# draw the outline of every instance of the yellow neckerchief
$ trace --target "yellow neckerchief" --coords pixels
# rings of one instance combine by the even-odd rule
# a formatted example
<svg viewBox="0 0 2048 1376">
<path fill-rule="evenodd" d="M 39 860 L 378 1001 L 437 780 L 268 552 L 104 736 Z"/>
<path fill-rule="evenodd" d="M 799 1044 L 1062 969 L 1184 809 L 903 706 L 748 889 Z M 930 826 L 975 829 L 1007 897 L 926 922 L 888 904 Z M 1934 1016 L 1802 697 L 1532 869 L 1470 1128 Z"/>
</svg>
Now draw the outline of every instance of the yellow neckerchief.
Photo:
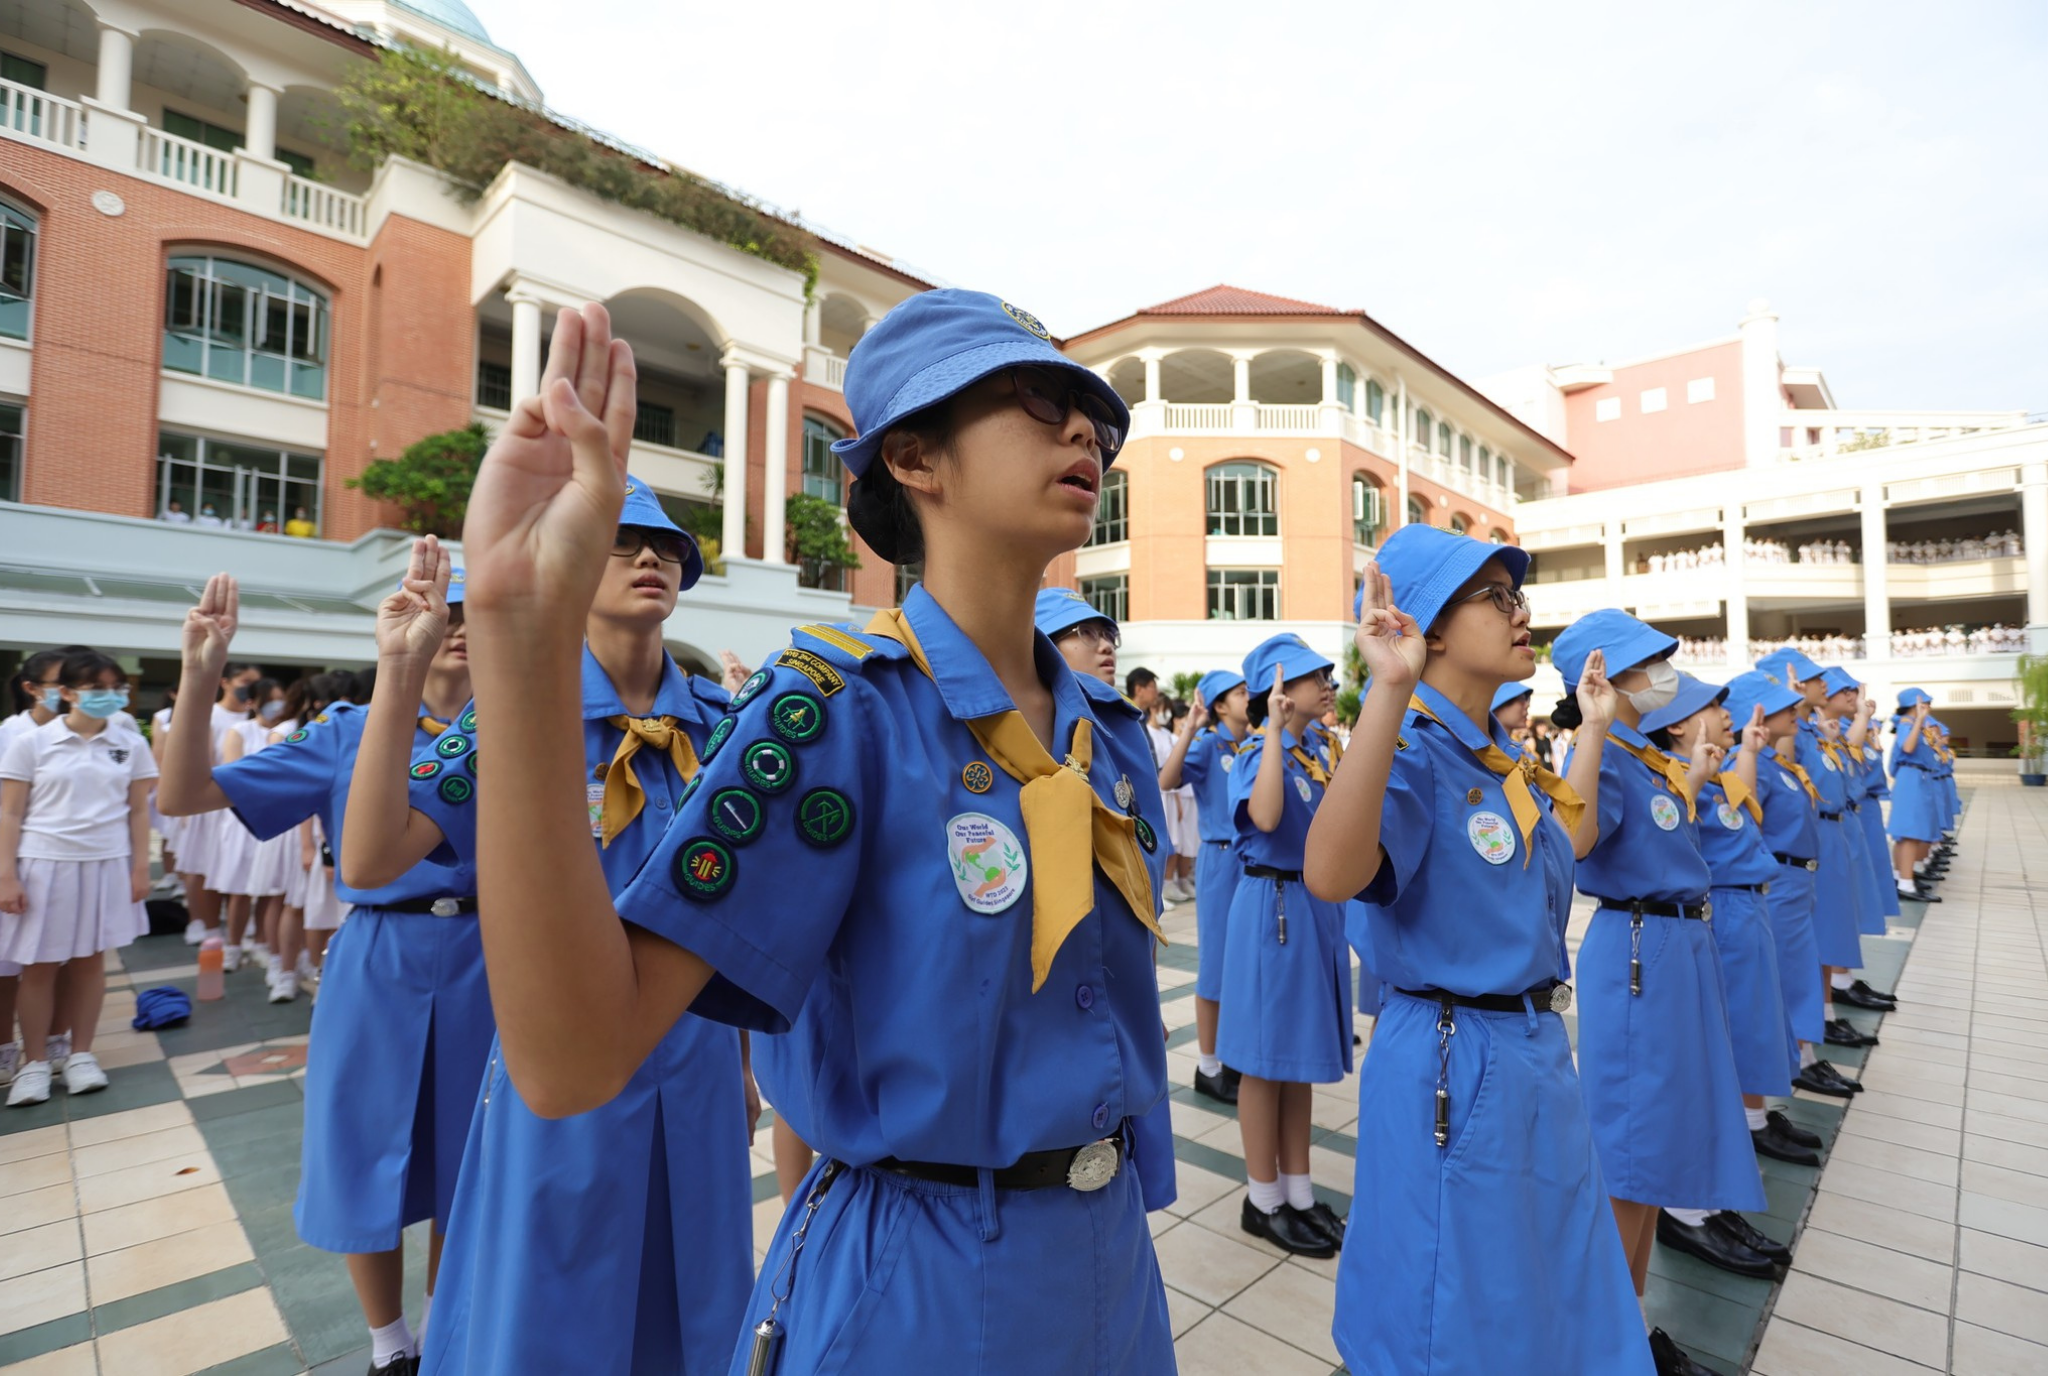
<svg viewBox="0 0 2048 1376">
<path fill-rule="evenodd" d="M 1324 738 L 1327 748 L 1329 759 L 1329 767 L 1333 770 L 1341 761 L 1344 750 L 1344 746 L 1341 740 L 1333 733 L 1327 733 Z"/>
<path fill-rule="evenodd" d="M 1584 800 L 1568 782 L 1546 768 L 1531 755 L 1511 756 L 1490 740 L 1484 749 L 1470 752 L 1483 765 L 1502 779 L 1504 793 L 1523 840 L 1524 868 L 1528 867 L 1534 848 L 1533 836 L 1541 818 L 1541 811 L 1533 792 L 1538 789 L 1550 798 L 1559 821 L 1568 835 L 1575 834 L 1584 811 Z M 1418 696 L 1411 696 L 1409 708 L 1442 725 L 1446 725 Z"/>
<path fill-rule="evenodd" d="M 1685 788 L 1688 770 L 1683 763 L 1652 746 L 1637 747 L 1610 732 L 1606 739 L 1640 761 L 1654 773 L 1660 776 L 1669 790 L 1682 798 L 1687 798 L 1687 812 L 1689 820 L 1697 821 L 1696 802 L 1689 797 Z"/>
<path fill-rule="evenodd" d="M 1077 720 L 1065 768 L 1054 760 L 1015 708 L 964 722 L 993 763 L 1022 784 L 1019 801 L 1033 870 L 1032 991 L 1038 993 L 1065 938 L 1095 906 L 1090 860 L 1099 867 L 1124 898 L 1134 916 L 1162 943 L 1165 939 L 1154 914 L 1154 893 L 1132 817 L 1108 807 L 1088 783 L 1086 773 L 1092 761 L 1093 723 L 1085 717 Z M 900 608 L 877 612 L 864 632 L 902 643 L 921 672 L 936 680 L 917 637 Z"/>
<path fill-rule="evenodd" d="M 1824 735 L 1817 738 L 1824 753 L 1832 759 L 1839 771 L 1846 773 L 1848 768 L 1847 758 L 1843 744 L 1829 739 Z"/>
<path fill-rule="evenodd" d="M 701 765 L 689 739 L 674 717 L 644 718 L 620 715 L 607 718 L 608 723 L 625 733 L 605 773 L 600 837 L 604 848 L 639 815 L 645 805 L 645 794 L 630 762 L 643 746 L 668 754 L 680 778 L 687 782 L 697 774 Z"/>
<path fill-rule="evenodd" d="M 1755 822 L 1761 826 L 1763 817 L 1761 804 L 1748 786 L 1735 771 L 1730 770 L 1718 774 L 1718 780 L 1731 805 L 1746 808 Z"/>
<path fill-rule="evenodd" d="M 417 722 L 417 729 L 425 731 L 431 736 L 437 737 L 448 729 L 449 723 L 437 719 L 423 712 L 419 716 Z"/>
<path fill-rule="evenodd" d="M 1787 758 L 1783 755 L 1774 753 L 1774 758 L 1779 765 L 1793 774 L 1804 788 L 1811 803 L 1817 806 L 1819 801 L 1818 790 L 1811 777 L 1795 759 Z"/>
<path fill-rule="evenodd" d="M 1287 753 L 1304 768 L 1310 778 L 1317 784 L 1324 787 L 1328 786 L 1331 776 L 1330 772 L 1315 755 L 1305 750 L 1299 745 L 1287 746 Z"/>
</svg>

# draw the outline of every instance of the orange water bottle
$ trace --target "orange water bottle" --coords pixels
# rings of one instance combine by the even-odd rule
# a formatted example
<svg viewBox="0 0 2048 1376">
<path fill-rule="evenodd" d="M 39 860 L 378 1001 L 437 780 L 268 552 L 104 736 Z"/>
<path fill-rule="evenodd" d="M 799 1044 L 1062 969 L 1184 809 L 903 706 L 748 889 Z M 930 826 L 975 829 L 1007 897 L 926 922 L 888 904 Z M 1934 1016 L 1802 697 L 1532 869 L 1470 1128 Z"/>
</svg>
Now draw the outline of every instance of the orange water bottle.
<svg viewBox="0 0 2048 1376">
<path fill-rule="evenodd" d="M 221 938 L 215 934 L 204 939 L 198 951 L 197 999 L 204 1001 L 214 1001 L 224 998 L 223 949 Z"/>
</svg>

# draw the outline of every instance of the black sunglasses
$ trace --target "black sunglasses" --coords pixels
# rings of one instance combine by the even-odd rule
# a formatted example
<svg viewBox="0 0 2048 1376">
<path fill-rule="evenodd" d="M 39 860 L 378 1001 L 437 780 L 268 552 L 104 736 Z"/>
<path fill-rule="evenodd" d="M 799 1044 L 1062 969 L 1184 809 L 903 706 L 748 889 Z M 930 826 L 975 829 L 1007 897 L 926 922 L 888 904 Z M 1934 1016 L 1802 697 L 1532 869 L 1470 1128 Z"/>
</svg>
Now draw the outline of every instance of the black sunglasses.
<svg viewBox="0 0 2048 1376">
<path fill-rule="evenodd" d="M 1120 648 L 1121 639 L 1119 629 L 1108 620 L 1095 619 L 1082 622 L 1061 632 L 1055 639 L 1055 643 L 1071 637 L 1081 637 L 1092 643 L 1106 642 L 1111 648 Z"/>
<path fill-rule="evenodd" d="M 1064 424 L 1073 410 L 1077 409 L 1092 424 L 1101 454 L 1106 458 L 1120 447 L 1123 431 L 1110 407 L 1098 397 L 1077 387 L 1053 370 L 1033 367 L 1011 369 L 1009 376 L 1019 403 L 1026 413 L 1043 423 L 1056 427 Z"/>
<path fill-rule="evenodd" d="M 681 565 L 688 559 L 691 543 L 687 535 L 643 527 L 622 525 L 616 529 L 611 553 L 613 557 L 636 558 L 643 548 L 652 548 L 658 559 L 664 562 Z"/>
</svg>

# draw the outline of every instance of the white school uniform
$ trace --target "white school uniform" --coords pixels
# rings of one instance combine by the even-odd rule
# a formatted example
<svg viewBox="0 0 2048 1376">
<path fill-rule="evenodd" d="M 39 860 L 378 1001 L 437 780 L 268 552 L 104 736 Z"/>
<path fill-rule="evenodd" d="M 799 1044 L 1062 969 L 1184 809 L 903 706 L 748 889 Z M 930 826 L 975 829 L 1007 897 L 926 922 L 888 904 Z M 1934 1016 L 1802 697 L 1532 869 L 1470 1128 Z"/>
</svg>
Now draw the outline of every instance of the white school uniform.
<svg viewBox="0 0 2048 1376">
<path fill-rule="evenodd" d="M 228 827 L 240 828 L 241 824 L 228 810 L 217 810 L 196 815 L 185 820 L 178 857 L 185 872 L 201 876 L 207 888 L 221 892 L 215 875 L 220 863 L 218 853 L 223 835 Z M 212 729 L 212 765 L 218 767 L 222 762 L 223 745 L 227 733 L 248 718 L 244 712 L 215 705 L 210 706 Z"/>
<path fill-rule="evenodd" d="M 22 965 L 60 962 L 127 945 L 149 929 L 146 910 L 132 898 L 128 791 L 135 781 L 155 778 L 158 770 L 144 740 L 132 729 L 111 724 L 92 737 L 80 736 L 61 717 L 28 733 L 17 732 L 0 757 L 0 778 L 28 783 L 29 795 L 16 868 L 28 902 L 22 914 L 0 914 L 0 960 Z"/>
<path fill-rule="evenodd" d="M 213 868 L 208 871 L 210 887 L 223 894 L 263 897 L 284 894 L 286 876 L 283 868 L 284 844 L 289 843 L 291 854 L 296 859 L 298 846 L 295 830 L 262 842 L 232 813 L 223 813 L 216 837 Z M 275 727 L 254 718 L 237 721 L 221 739 L 237 735 L 241 742 L 240 759 L 259 753 L 271 743 Z M 287 730 L 296 730 L 295 722 Z"/>
<path fill-rule="evenodd" d="M 335 871 L 318 852 L 310 869 L 299 865 L 298 834 L 296 829 L 289 833 L 293 846 L 285 900 L 287 905 L 302 909 L 305 931 L 335 931 L 351 909 L 351 905 L 340 900 L 336 891 Z M 314 842 L 317 852 L 325 849 L 322 823 L 316 815 L 310 821 L 314 831 Z"/>
</svg>

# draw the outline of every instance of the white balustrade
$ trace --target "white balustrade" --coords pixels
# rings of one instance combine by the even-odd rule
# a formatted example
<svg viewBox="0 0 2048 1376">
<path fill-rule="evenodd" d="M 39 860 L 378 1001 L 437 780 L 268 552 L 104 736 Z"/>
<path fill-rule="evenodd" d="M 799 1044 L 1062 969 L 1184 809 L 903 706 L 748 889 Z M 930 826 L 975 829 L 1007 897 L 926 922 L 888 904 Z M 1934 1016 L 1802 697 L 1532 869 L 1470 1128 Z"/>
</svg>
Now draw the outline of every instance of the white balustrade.
<svg viewBox="0 0 2048 1376">
<path fill-rule="evenodd" d="M 365 200 L 362 196 L 349 193 L 293 174 L 287 176 L 283 190 L 281 210 L 284 217 L 355 238 L 363 237 L 367 214 Z"/>
<path fill-rule="evenodd" d="M 807 382 L 837 390 L 843 390 L 847 360 L 819 346 L 806 346 L 804 358 L 804 377 Z"/>
<path fill-rule="evenodd" d="M 1319 427 L 1319 406 L 1312 404 L 1277 404 L 1257 403 L 1258 429 L 1262 431 L 1316 431 Z"/>
<path fill-rule="evenodd" d="M 238 182 L 236 161 L 233 155 L 152 127 L 141 129 L 138 164 L 144 172 L 225 197 L 235 197 Z"/>
<path fill-rule="evenodd" d="M 1883 411 L 1793 410 L 1780 415 L 1780 429 L 1790 431 L 1790 444 L 1780 448 L 1779 457 L 1785 461 L 1812 461 L 1881 448 L 1945 439 L 1987 431 L 2009 429 L 2026 424 L 2026 411 Z"/>
<path fill-rule="evenodd" d="M 75 151 L 83 145 L 84 112 L 78 104 L 14 82 L 0 80 L 0 134 L 28 141 L 48 143 Z"/>
<path fill-rule="evenodd" d="M 1165 430 L 1170 431 L 1229 431 L 1233 425 L 1233 405 L 1229 403 L 1205 404 L 1170 403 L 1166 404 Z"/>
</svg>

